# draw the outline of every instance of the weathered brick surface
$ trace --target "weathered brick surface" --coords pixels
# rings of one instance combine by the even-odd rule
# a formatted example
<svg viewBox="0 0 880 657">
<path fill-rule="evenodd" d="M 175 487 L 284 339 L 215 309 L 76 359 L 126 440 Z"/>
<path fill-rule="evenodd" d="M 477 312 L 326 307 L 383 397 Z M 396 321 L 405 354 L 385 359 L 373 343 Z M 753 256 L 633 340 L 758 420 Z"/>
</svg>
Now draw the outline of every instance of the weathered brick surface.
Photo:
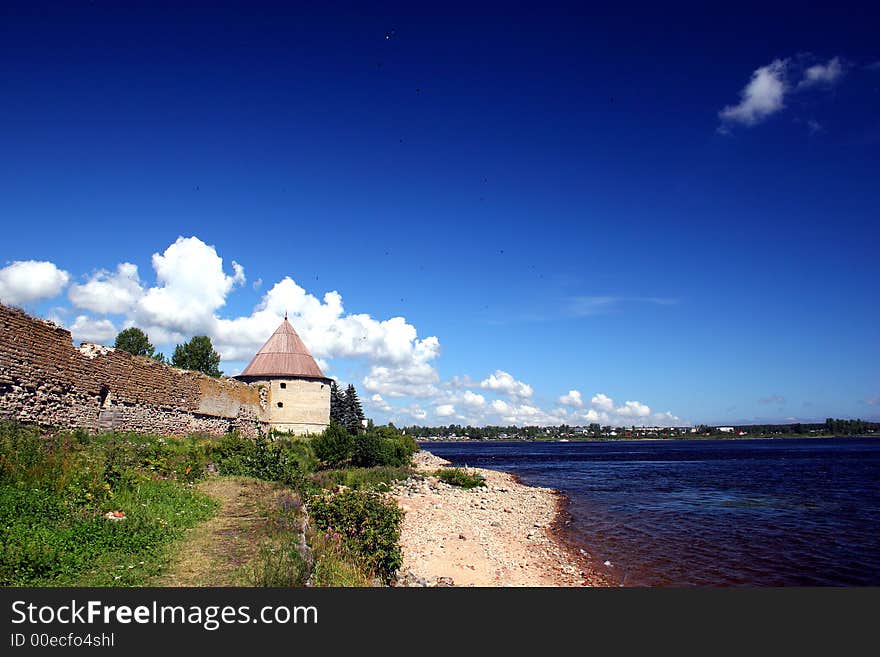
<svg viewBox="0 0 880 657">
<path fill-rule="evenodd" d="M 73 346 L 70 332 L 48 322 L 33 318 L 18 310 L 0 305 L 0 416 L 51 427 L 124 430 L 180 435 L 191 432 L 224 433 L 234 428 L 246 435 L 254 435 L 267 427 L 267 401 L 258 389 L 231 379 L 217 379 L 163 365 L 149 359 L 94 345 Z"/>
</svg>

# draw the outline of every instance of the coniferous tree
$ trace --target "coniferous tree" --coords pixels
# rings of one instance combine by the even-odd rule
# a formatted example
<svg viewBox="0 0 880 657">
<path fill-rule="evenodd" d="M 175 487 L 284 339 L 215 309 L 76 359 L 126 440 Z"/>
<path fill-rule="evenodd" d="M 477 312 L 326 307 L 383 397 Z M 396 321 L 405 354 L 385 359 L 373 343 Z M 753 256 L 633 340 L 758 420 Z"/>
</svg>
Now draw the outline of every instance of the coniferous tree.
<svg viewBox="0 0 880 657">
<path fill-rule="evenodd" d="M 365 418 L 363 410 L 354 386 L 350 383 L 345 392 L 344 415 L 344 423 L 349 432 L 353 435 L 356 435 L 363 430 L 363 422 Z"/>
<path fill-rule="evenodd" d="M 330 419 L 335 422 L 341 425 L 345 425 L 345 397 L 344 392 L 340 391 L 335 381 L 331 382 L 330 395 Z"/>
</svg>

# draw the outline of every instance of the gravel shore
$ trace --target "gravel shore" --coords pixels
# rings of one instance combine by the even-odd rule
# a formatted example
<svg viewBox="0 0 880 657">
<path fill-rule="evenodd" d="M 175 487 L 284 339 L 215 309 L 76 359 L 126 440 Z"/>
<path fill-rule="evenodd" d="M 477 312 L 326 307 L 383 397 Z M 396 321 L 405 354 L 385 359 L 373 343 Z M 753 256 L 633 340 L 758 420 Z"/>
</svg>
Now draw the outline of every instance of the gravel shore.
<svg viewBox="0 0 880 657">
<path fill-rule="evenodd" d="M 610 584 L 601 574 L 591 570 L 586 559 L 561 541 L 554 529 L 562 511 L 562 497 L 553 489 L 525 486 L 508 473 L 470 467 L 485 477 L 487 486 L 468 490 L 447 485 L 429 474 L 450 463 L 423 450 L 413 459 L 419 475 L 395 486 L 392 493 L 399 505 L 406 513 L 401 534 L 404 561 L 398 584 L 404 586 L 605 586 Z"/>
</svg>

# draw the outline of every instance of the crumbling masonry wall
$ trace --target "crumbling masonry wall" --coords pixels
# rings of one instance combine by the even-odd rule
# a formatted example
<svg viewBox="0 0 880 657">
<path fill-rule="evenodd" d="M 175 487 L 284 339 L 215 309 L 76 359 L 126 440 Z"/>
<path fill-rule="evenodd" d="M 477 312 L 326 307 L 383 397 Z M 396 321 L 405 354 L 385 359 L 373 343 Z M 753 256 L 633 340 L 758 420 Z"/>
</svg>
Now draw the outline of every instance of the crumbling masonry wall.
<svg viewBox="0 0 880 657">
<path fill-rule="evenodd" d="M 222 434 L 234 429 L 252 437 L 266 428 L 267 403 L 258 389 L 231 379 L 217 379 L 167 366 L 146 358 L 87 343 L 75 348 L 69 331 L 0 304 L 0 417 L 49 427 L 148 432 L 166 435 L 184 435 L 191 432 Z"/>
</svg>

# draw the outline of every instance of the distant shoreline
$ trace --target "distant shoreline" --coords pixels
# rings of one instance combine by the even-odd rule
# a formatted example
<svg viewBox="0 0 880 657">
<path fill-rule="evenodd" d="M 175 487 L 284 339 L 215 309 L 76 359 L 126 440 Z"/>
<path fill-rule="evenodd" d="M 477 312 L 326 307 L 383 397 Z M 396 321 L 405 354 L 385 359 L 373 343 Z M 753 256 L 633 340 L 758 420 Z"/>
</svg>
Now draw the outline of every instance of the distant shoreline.
<svg viewBox="0 0 880 657">
<path fill-rule="evenodd" d="M 420 445 L 429 445 L 439 443 L 508 443 L 512 444 L 525 443 L 606 443 L 629 442 L 643 442 L 647 441 L 658 442 L 714 441 L 723 442 L 741 442 L 753 440 L 771 440 L 838 439 L 880 439 L 880 434 L 857 435 L 811 434 L 785 434 L 783 435 L 755 435 L 726 437 L 721 435 L 700 435 L 676 437 L 647 437 L 579 438 L 575 437 L 563 439 L 554 438 L 540 439 L 531 439 L 527 438 L 519 439 L 487 439 L 453 438 L 431 439 L 417 438 L 416 442 Z"/>
</svg>

